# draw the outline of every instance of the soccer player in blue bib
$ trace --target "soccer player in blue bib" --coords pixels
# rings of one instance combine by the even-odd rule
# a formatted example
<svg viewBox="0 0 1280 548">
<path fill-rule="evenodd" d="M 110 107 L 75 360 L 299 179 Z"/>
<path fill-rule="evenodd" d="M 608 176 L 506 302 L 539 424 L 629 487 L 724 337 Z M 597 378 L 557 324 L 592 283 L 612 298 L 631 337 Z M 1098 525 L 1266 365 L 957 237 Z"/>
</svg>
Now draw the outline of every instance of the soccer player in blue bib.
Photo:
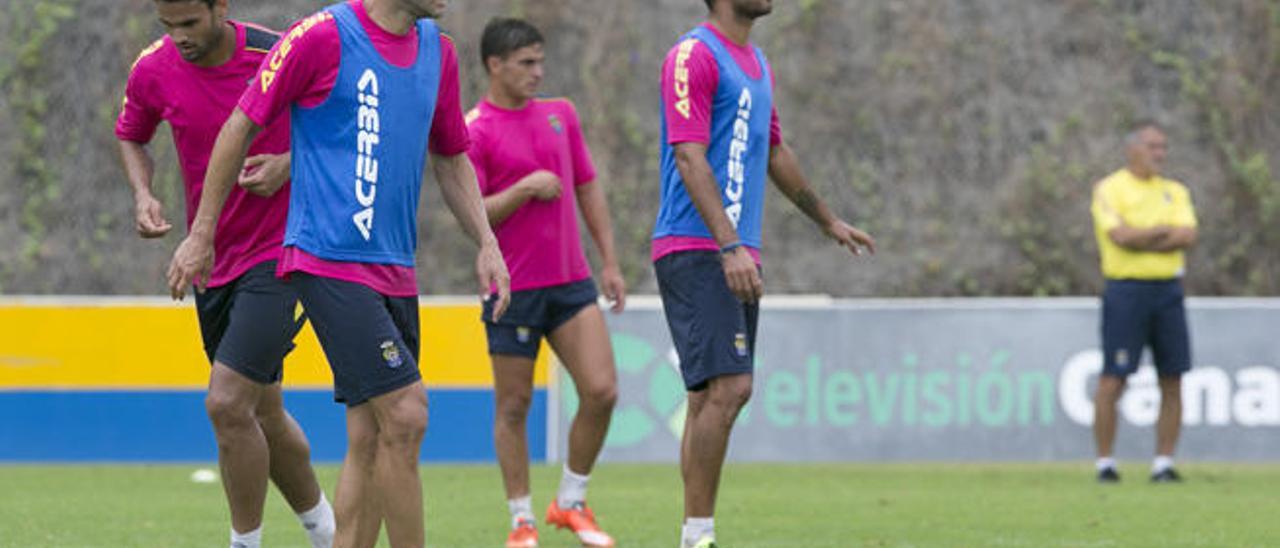
<svg viewBox="0 0 1280 548">
<path fill-rule="evenodd" d="M 709 21 L 684 35 L 668 55 L 662 69 L 663 122 L 661 204 L 654 232 L 652 256 L 666 315 L 688 393 L 688 409 L 681 451 L 685 512 L 681 546 L 703 548 L 715 546 L 713 514 L 721 471 L 732 426 L 751 393 L 756 326 L 763 285 L 759 266 L 766 177 L 772 179 L 779 190 L 834 240 L 855 254 L 874 250 L 873 238 L 836 217 L 813 192 L 791 148 L 784 142 L 773 101 L 773 74 L 763 53 L 748 41 L 755 20 L 772 12 L 772 0 L 705 0 L 710 12 Z"/>
<path fill-rule="evenodd" d="M 498 244 L 489 226 L 474 171 L 466 153 L 469 143 L 459 99 L 457 58 L 451 41 L 428 18 L 438 16 L 443 3 L 438 0 L 347 0 L 298 22 L 273 50 L 218 137 L 205 181 L 205 190 L 191 232 L 175 254 L 170 271 L 171 290 L 179 297 L 191 281 L 203 281 L 212 257 L 213 223 L 233 183 L 249 137 L 287 111 L 292 129 L 292 191 L 279 271 L 295 286 L 333 370 L 335 398 L 347 406 L 348 450 L 335 495 L 336 546 L 374 546 L 380 513 L 393 548 L 424 545 L 422 492 L 417 466 L 427 419 L 426 398 L 418 368 L 419 332 L 415 259 L 419 192 L 428 158 L 446 201 L 468 236 L 480 245 L 476 268 L 482 292 L 498 288 L 493 314 L 500 317 L 509 299 L 509 278 Z"/>
</svg>

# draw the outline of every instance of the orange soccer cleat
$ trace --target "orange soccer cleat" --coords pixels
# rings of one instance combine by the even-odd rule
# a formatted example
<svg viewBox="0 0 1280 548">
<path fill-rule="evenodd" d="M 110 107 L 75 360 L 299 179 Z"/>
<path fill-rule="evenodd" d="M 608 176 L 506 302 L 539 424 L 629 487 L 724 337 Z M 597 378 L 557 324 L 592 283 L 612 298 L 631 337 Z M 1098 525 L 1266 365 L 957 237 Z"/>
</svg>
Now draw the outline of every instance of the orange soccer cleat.
<svg viewBox="0 0 1280 548">
<path fill-rule="evenodd" d="M 578 539 L 584 546 L 594 548 L 613 548 L 615 544 L 612 538 L 597 526 L 593 512 L 583 503 L 578 503 L 569 508 L 560 508 L 554 499 L 547 510 L 546 522 L 559 528 L 567 528 L 574 532 Z"/>
<path fill-rule="evenodd" d="M 532 521 L 527 521 L 522 519 L 516 528 L 511 531 L 506 543 L 506 548 L 537 548 L 538 544 L 538 534 L 535 525 Z"/>
</svg>

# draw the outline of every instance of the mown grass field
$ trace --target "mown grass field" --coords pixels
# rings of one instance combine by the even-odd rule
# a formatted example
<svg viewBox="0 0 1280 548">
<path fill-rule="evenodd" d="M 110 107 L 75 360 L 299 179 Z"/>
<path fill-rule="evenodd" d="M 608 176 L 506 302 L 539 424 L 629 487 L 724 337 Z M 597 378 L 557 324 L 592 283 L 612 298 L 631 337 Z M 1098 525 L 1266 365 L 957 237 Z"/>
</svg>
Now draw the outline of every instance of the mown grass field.
<svg viewBox="0 0 1280 548">
<path fill-rule="evenodd" d="M 1046 547 L 1280 546 L 1280 465 L 1189 464 L 1182 467 L 1188 481 L 1181 485 L 1150 485 L 1146 480 L 1145 463 L 1123 467 L 1124 483 L 1105 486 L 1093 483 L 1090 463 L 1069 464 L 846 464 L 812 465 L 740 464 L 727 467 L 717 519 L 718 538 L 723 547 Z M 228 520 L 219 484 L 196 484 L 189 479 L 196 466 L 42 466 L 0 465 L 0 547 L 226 547 Z M 604 465 L 594 475 L 590 497 L 603 525 L 625 547 L 677 547 L 681 507 L 678 473 L 673 465 Z M 422 474 L 427 500 L 428 546 L 439 547 L 502 546 L 507 518 L 497 470 L 491 466 L 424 466 Z M 306 547 L 306 538 L 283 500 L 273 491 L 268 502 L 264 547 Z M 541 512 L 554 494 L 559 468 L 541 465 L 533 470 L 535 507 Z M 543 547 L 576 547 L 570 534 L 542 528 Z M 331 496 L 337 467 L 320 467 L 321 482 Z"/>
</svg>

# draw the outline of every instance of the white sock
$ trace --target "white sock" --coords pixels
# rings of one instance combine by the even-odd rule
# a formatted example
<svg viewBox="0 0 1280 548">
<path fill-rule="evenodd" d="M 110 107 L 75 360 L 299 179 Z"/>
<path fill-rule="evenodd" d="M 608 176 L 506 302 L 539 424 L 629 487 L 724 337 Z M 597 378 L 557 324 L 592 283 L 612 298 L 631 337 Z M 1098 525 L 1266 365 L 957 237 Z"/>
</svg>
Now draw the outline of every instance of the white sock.
<svg viewBox="0 0 1280 548">
<path fill-rule="evenodd" d="M 306 531 L 313 548 L 331 548 L 334 540 L 336 525 L 333 509 L 323 492 L 321 492 L 319 502 L 311 509 L 297 514 L 299 520 Z"/>
<path fill-rule="evenodd" d="M 706 518 L 687 518 L 682 528 L 682 543 L 686 546 L 693 546 L 705 537 L 714 540 L 714 517 L 708 517 Z"/>
<path fill-rule="evenodd" d="M 237 533 L 232 527 L 230 539 L 230 548 L 260 548 L 261 544 L 262 526 L 252 531 L 245 533 Z"/>
<path fill-rule="evenodd" d="M 587 488 L 589 480 L 589 475 L 581 475 L 571 471 L 566 463 L 563 469 L 563 473 L 557 497 L 557 505 L 561 508 L 570 508 L 576 503 L 585 502 Z"/>
<path fill-rule="evenodd" d="M 531 496 L 527 495 L 516 499 L 510 499 L 507 501 L 508 507 L 512 520 L 512 529 L 517 528 L 522 520 L 532 523 L 537 523 L 532 510 Z"/>
<path fill-rule="evenodd" d="M 1101 471 L 1108 468 L 1115 469 L 1116 467 L 1116 461 L 1111 457 L 1099 457 L 1096 461 L 1095 465 L 1097 470 Z"/>
<path fill-rule="evenodd" d="M 1173 467 L 1174 462 L 1172 456 L 1166 455 L 1158 455 L 1153 459 L 1152 470 L 1153 473 L 1158 473 Z"/>
</svg>

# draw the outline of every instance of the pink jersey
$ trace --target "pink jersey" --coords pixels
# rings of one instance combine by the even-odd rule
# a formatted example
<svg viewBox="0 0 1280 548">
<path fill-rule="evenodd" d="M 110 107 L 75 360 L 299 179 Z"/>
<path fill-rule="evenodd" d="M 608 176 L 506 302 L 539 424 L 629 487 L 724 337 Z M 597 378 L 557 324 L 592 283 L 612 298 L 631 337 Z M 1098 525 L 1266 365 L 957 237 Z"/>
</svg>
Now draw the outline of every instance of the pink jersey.
<svg viewBox="0 0 1280 548">
<path fill-rule="evenodd" d="M 680 98 L 676 95 L 675 76 L 678 65 L 679 48 L 673 48 L 665 59 L 662 70 L 661 88 L 667 111 L 664 118 L 667 122 L 668 140 L 670 144 L 693 142 L 706 144 L 710 142 L 712 103 L 719 81 L 719 68 L 713 53 L 705 44 L 698 43 L 683 64 L 688 73 L 690 116 L 686 118 L 675 110 Z M 734 43 L 710 22 L 703 25 L 717 36 L 740 67 L 752 78 L 760 78 L 762 70 L 752 46 Z M 776 106 L 772 113 L 770 131 L 770 145 L 776 146 L 782 143 L 782 132 Z"/>
<path fill-rule="evenodd" d="M 712 102 L 719 84 L 719 68 L 713 53 L 705 44 L 698 43 L 681 63 L 679 48 L 672 48 L 664 62 L 661 75 L 661 89 L 667 111 L 664 115 L 669 144 L 690 142 L 708 144 L 711 137 Z M 719 250 L 719 245 L 712 239 L 692 237 L 668 237 L 655 240 L 650 255 L 653 261 L 671 253 L 694 250 Z M 736 44 L 711 23 L 704 23 L 705 27 L 715 34 L 725 46 L 736 63 L 752 78 L 760 78 L 762 69 L 751 45 Z M 676 70 L 687 70 L 689 116 L 679 115 L 675 109 L 680 100 L 676 91 Z M 782 132 L 776 105 L 772 112 L 770 127 L 770 146 L 779 146 L 782 142 Z M 759 263 L 759 249 L 749 248 Z"/>
<path fill-rule="evenodd" d="M 564 188 L 559 198 L 552 201 L 529 200 L 494 229 L 512 278 L 512 290 L 528 290 L 579 281 L 590 277 L 591 272 L 583 251 L 578 229 L 575 187 L 593 182 L 596 172 L 583 136 L 576 111 L 571 102 L 563 99 L 532 100 L 521 110 L 508 110 L 483 100 L 466 116 L 473 143 L 469 155 L 476 170 L 482 194 L 487 196 L 502 192 L 524 177 L 538 170 L 551 171 L 559 177 Z"/>
<path fill-rule="evenodd" d="M 337 25 L 331 16 L 322 12 L 297 22 L 272 51 L 257 78 L 240 100 L 239 107 L 251 120 L 260 125 L 272 123 L 286 113 L 291 106 L 315 107 L 327 99 L 337 80 L 340 61 L 341 41 Z M 419 293 L 414 268 L 400 266 L 326 261 L 293 247 L 284 250 L 279 270 L 281 276 L 296 271 L 363 284 L 387 296 L 411 296 Z M 466 153 L 470 143 L 461 108 L 456 51 L 451 39 L 441 34 L 441 79 L 437 103 L 429 140 L 429 149 L 434 154 L 450 156 Z M 378 52 L 392 65 L 406 67 L 414 64 L 420 48 L 416 28 L 405 35 L 395 35 L 381 28 L 369 17 L 361 0 L 349 0 L 367 35 Z"/>
<path fill-rule="evenodd" d="M 279 35 L 261 28 L 231 21 L 236 31 L 236 49 L 230 60 L 216 67 L 202 67 L 185 61 L 168 36 L 158 40 L 142 52 L 132 69 L 127 83 L 124 106 L 118 118 L 115 133 L 121 141 L 149 143 L 161 121 L 167 121 L 171 128 L 185 185 L 188 229 L 192 222 L 198 206 L 209 159 L 217 135 Z M 209 286 L 226 285 L 260 262 L 279 259 L 289 199 L 288 185 L 269 198 L 255 196 L 238 187 L 231 191 L 217 226 L 214 244 L 215 261 Z M 249 155 L 286 153 L 289 149 L 289 118 L 281 117 L 259 134 L 249 148 Z"/>
</svg>

